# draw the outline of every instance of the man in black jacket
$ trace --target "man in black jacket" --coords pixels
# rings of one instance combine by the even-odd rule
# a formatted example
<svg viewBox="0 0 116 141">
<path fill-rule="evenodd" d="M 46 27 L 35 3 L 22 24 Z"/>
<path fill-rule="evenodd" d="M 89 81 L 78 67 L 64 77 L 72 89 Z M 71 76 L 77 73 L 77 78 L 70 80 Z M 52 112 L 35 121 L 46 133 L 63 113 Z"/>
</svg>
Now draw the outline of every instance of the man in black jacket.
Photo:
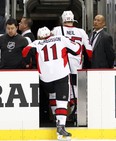
<svg viewBox="0 0 116 141">
<path fill-rule="evenodd" d="M 105 19 L 103 15 L 96 15 L 94 19 L 93 26 L 94 26 L 94 30 L 92 34 L 91 33 L 90 41 L 92 45 L 93 49 L 93 53 L 91 63 L 91 68 L 113 68 L 115 56 L 113 48 L 113 40 L 111 36 L 104 30 L 105 23 Z"/>
<path fill-rule="evenodd" d="M 11 18 L 6 21 L 6 34 L 2 35 L 0 38 L 0 68 L 3 69 L 20 69 L 25 68 L 25 64 L 23 60 L 22 53 L 23 48 L 28 45 L 28 43 L 26 39 L 19 34 L 17 33 L 18 25 L 16 19 Z"/>
</svg>

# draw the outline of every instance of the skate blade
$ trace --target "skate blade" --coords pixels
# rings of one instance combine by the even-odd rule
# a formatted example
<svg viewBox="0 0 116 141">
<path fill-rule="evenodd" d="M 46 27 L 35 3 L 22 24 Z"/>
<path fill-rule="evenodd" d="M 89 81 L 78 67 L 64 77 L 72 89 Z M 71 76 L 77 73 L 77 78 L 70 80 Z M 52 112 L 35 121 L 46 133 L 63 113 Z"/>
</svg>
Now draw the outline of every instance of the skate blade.
<svg viewBox="0 0 116 141">
<path fill-rule="evenodd" d="M 71 141 L 71 137 L 68 136 L 68 137 L 61 135 L 57 134 L 57 137 L 58 141 Z"/>
</svg>

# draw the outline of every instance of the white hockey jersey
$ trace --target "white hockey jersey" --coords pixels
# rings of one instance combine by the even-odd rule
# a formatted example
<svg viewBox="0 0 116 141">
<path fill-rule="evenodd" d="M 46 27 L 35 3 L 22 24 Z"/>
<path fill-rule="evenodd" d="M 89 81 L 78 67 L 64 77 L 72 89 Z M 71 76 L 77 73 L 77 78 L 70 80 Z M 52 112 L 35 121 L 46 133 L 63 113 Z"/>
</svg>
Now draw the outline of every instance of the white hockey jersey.
<svg viewBox="0 0 116 141">
<path fill-rule="evenodd" d="M 73 74 L 77 74 L 77 70 L 80 69 L 82 69 L 82 54 L 83 46 L 85 46 L 86 51 L 89 58 L 93 57 L 92 56 L 92 48 L 90 44 L 88 36 L 84 30 L 83 29 L 72 26 L 63 26 L 63 32 L 65 33 L 62 33 L 62 31 L 61 26 L 56 26 L 58 27 L 54 27 L 53 31 L 52 29 L 52 34 L 55 35 L 63 35 L 69 38 L 73 41 L 74 41 L 80 44 L 81 46 L 81 51 L 80 55 L 76 56 L 72 56 L 71 54 L 67 55 L 69 56 L 69 59 L 71 67 L 71 73 Z"/>
<path fill-rule="evenodd" d="M 26 52 L 28 52 L 28 47 L 29 49 L 33 47 L 36 48 L 37 54 L 38 65 L 38 69 L 40 74 L 40 79 L 45 82 L 51 82 L 55 80 L 57 80 L 63 78 L 69 74 L 70 72 L 69 66 L 68 63 L 68 59 L 67 48 L 73 50 L 73 53 L 75 53 L 75 55 L 80 53 L 80 45 L 76 43 L 73 42 L 67 38 L 63 36 L 52 36 L 47 39 L 43 40 L 37 40 L 27 46 L 23 51 L 26 55 Z"/>
</svg>

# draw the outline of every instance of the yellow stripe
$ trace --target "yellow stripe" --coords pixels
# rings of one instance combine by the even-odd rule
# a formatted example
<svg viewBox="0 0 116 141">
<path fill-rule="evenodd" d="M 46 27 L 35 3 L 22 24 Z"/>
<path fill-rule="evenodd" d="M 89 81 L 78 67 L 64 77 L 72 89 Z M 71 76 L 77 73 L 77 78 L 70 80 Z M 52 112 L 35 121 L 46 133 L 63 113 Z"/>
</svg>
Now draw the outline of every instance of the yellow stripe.
<svg viewBox="0 0 116 141">
<path fill-rule="evenodd" d="M 33 130 L 0 130 L 0 140 L 56 140 L 56 128 L 41 128 L 43 129 Z M 111 140 L 116 139 L 116 129 L 93 129 L 71 128 L 67 128 L 67 132 L 68 130 L 71 134 L 72 132 L 72 139 L 109 139 Z"/>
</svg>

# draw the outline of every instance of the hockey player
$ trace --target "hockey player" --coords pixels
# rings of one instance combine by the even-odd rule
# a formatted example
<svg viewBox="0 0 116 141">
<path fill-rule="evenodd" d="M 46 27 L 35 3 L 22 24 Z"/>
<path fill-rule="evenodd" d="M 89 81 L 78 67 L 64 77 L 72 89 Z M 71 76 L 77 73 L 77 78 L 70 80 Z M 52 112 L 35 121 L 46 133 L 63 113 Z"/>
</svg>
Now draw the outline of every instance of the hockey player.
<svg viewBox="0 0 116 141">
<path fill-rule="evenodd" d="M 36 49 L 36 54 L 38 70 L 40 75 L 40 82 L 42 86 L 42 87 L 46 92 L 47 94 L 52 93 L 56 93 L 56 111 L 55 109 L 56 121 L 58 138 L 63 136 L 66 137 L 70 137 L 72 133 L 68 133 L 65 129 L 67 114 L 67 107 L 69 95 L 69 77 L 70 71 L 68 63 L 67 54 L 69 52 L 77 56 L 80 52 L 80 48 L 79 44 L 77 44 L 68 39 L 63 36 L 50 36 L 50 31 L 47 27 L 43 27 L 38 30 L 38 36 L 40 40 L 37 40 L 27 46 L 23 51 L 23 56 L 26 57 L 30 51 Z"/>
<path fill-rule="evenodd" d="M 64 11 L 61 17 L 62 21 L 62 22 L 61 26 L 54 27 L 53 31 L 52 29 L 52 34 L 55 35 L 63 35 L 69 38 L 73 41 L 80 44 L 81 46 L 81 51 L 80 55 L 76 56 L 71 55 L 73 54 L 68 54 L 70 66 L 71 72 L 71 83 L 73 86 L 71 87 L 72 91 L 71 89 L 71 94 L 70 98 L 71 97 L 70 101 L 71 113 L 73 113 L 75 108 L 75 105 L 77 101 L 77 70 L 82 69 L 83 63 L 83 50 L 85 49 L 89 59 L 90 60 L 92 56 L 92 48 L 89 42 L 89 40 L 88 36 L 84 30 L 80 28 L 75 27 L 73 26 L 74 22 L 78 22 L 75 20 L 74 19 L 74 14 L 70 10 L 68 11 Z M 54 112 L 55 106 L 53 104 L 52 108 L 53 114 Z M 51 98 L 52 99 L 55 97 Z"/>
</svg>

